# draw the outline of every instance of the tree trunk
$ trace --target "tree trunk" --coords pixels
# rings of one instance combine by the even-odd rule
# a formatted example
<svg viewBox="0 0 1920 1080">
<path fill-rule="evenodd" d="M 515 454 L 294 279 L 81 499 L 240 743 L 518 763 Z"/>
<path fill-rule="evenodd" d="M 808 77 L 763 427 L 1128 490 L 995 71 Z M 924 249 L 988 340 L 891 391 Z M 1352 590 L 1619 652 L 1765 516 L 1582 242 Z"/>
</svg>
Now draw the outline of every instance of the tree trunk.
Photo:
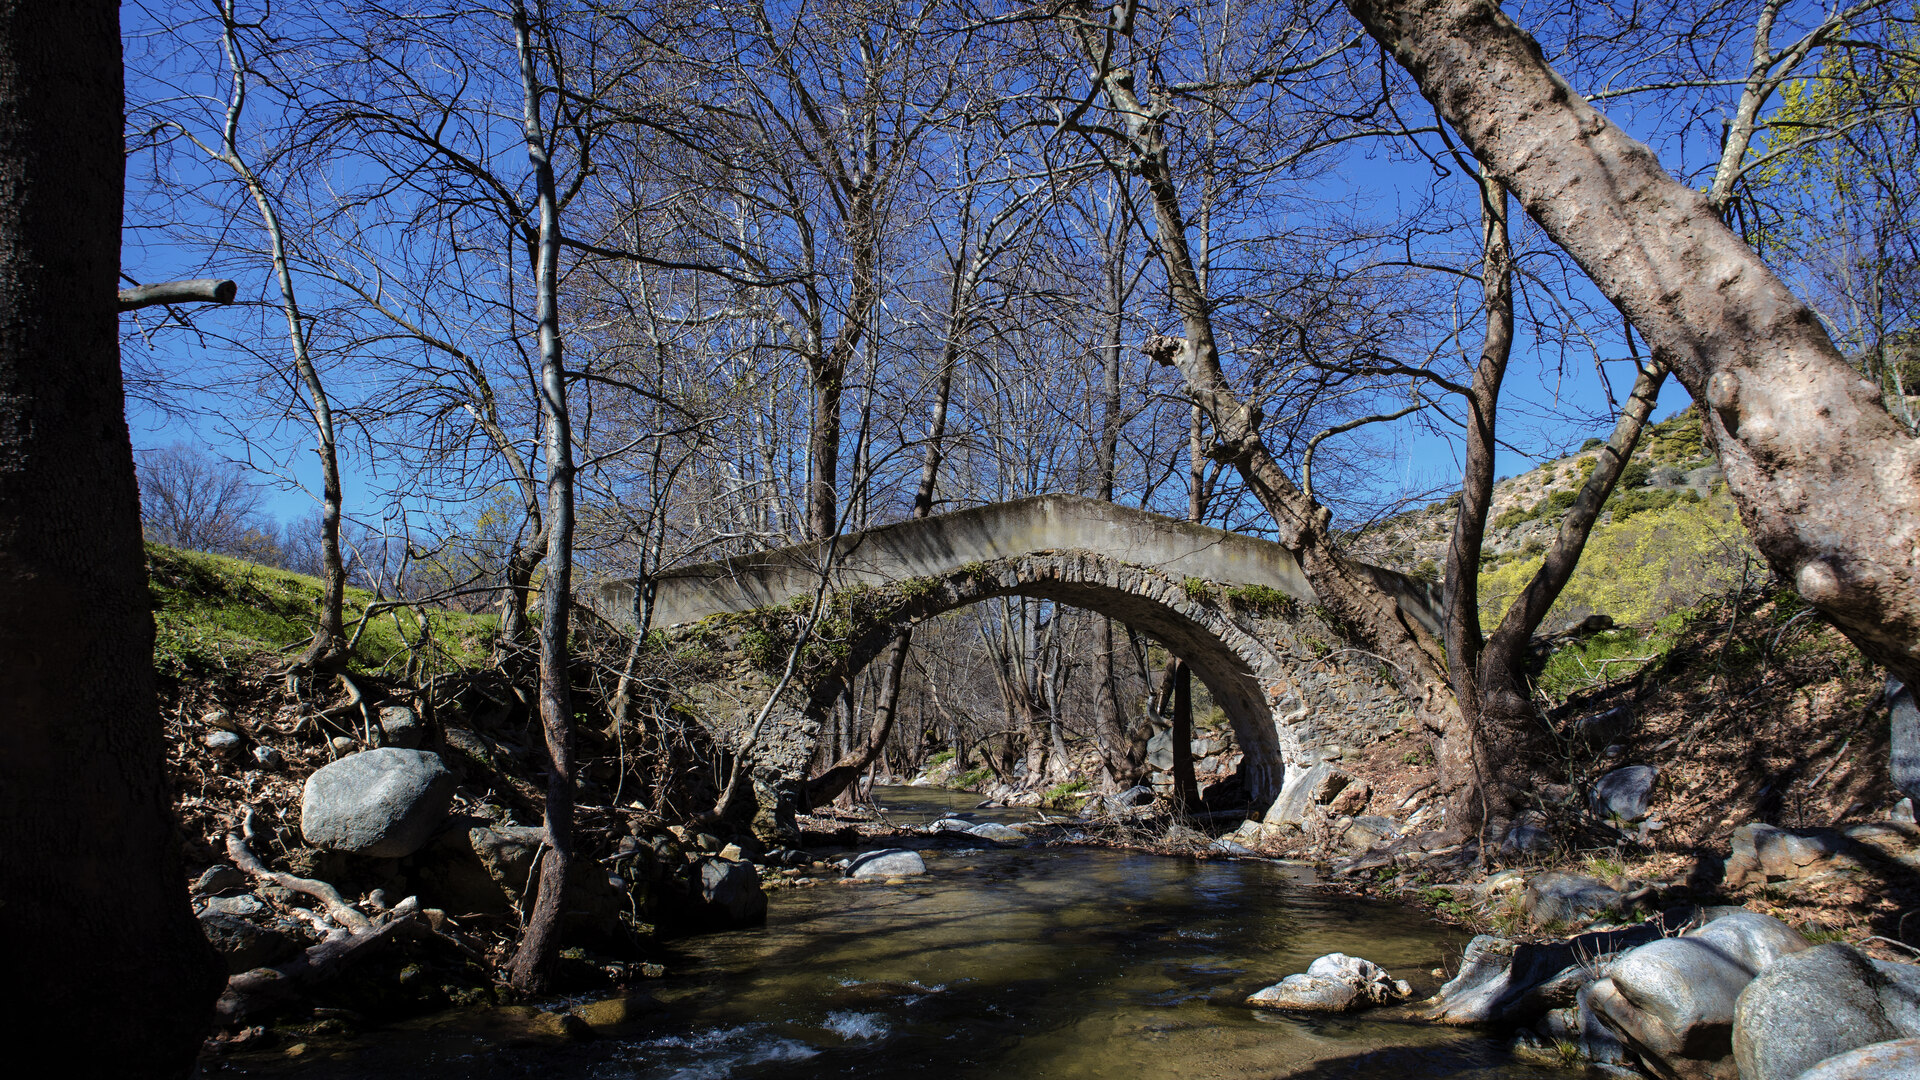
<svg viewBox="0 0 1920 1080">
<path fill-rule="evenodd" d="M 547 478 L 547 579 L 543 584 L 538 705 L 549 762 L 545 814 L 546 846 L 540 859 L 538 897 L 508 969 L 511 985 L 526 992 L 542 992 L 548 987 L 558 948 L 559 923 L 565 909 L 567 876 L 575 856 L 573 826 L 575 788 L 569 638 L 571 560 L 574 519 L 573 458 L 563 347 L 559 329 L 557 267 L 561 239 L 555 179 L 541 115 L 542 96 L 525 5 L 516 0 L 512 15 L 524 93 L 525 142 L 535 178 L 539 227 L 536 279 L 538 340 L 541 360 L 540 390 Z"/>
<path fill-rule="evenodd" d="M 1551 237 L 1576 260 L 1696 399 L 1749 534 L 1772 567 L 1871 658 L 1908 683 L 1920 675 L 1920 445 L 1885 408 L 1876 387 L 1845 363 L 1814 315 L 1719 218 L 1709 196 L 1674 181 L 1651 151 L 1581 100 L 1546 62 L 1534 40 L 1489 0 L 1347 0 L 1351 10 L 1389 53 L 1408 70 L 1437 110 Z"/>
<path fill-rule="evenodd" d="M 1150 357 L 1179 368 L 1197 408 L 1203 412 L 1215 435 L 1210 457 L 1233 465 L 1275 522 L 1278 540 L 1293 553 L 1332 621 L 1401 671 L 1401 690 L 1424 712 L 1450 717 L 1454 710 L 1443 649 L 1430 633 L 1400 610 L 1397 601 L 1338 551 L 1329 532 L 1330 514 L 1291 480 L 1260 441 L 1260 412 L 1236 396 L 1222 370 L 1211 318 L 1211 307 L 1188 241 L 1162 120 L 1170 105 L 1164 101 L 1143 102 L 1135 91 L 1135 74 L 1114 65 L 1093 4 L 1081 4 L 1082 19 L 1072 26 L 1085 53 L 1095 64 L 1095 78 L 1120 121 L 1134 171 L 1147 186 L 1157 244 L 1171 300 L 1182 319 L 1184 338 L 1151 338 L 1146 347 Z M 1129 33 L 1131 28 L 1115 24 L 1115 33 Z"/>
<path fill-rule="evenodd" d="M 340 532 L 343 510 L 343 492 L 338 461 L 338 445 L 330 398 L 310 353 L 308 328 L 299 305 L 284 231 L 277 209 L 265 183 L 240 153 L 239 132 L 246 97 L 246 71 L 236 38 L 238 25 L 231 0 L 221 4 L 223 27 L 222 45 L 234 79 L 219 156 L 245 186 L 261 217 L 288 331 L 292 363 L 299 381 L 306 392 L 322 474 L 321 544 L 322 584 L 318 625 L 311 641 L 291 667 L 293 673 L 326 673 L 343 669 L 350 658 L 349 642 L 344 629 L 345 567 L 341 552 Z"/>
<path fill-rule="evenodd" d="M 1170 737 L 1173 763 L 1171 803 L 1177 813 L 1191 813 L 1198 809 L 1200 803 L 1191 750 L 1193 735 L 1191 686 L 1192 681 L 1191 670 L 1183 660 L 1173 660 L 1172 665 L 1173 680 Z"/>
<path fill-rule="evenodd" d="M 60 1056 L 62 1072 L 80 1076 L 186 1076 L 193 1064 L 224 974 L 188 908 L 176 831 L 163 776 L 163 747 L 152 672 L 153 635 L 131 447 L 123 412 L 116 318 L 123 172 L 119 6 L 107 0 L 0 4 L 0 214 L 0 690 L 1 834 L 6 835 L 5 904 L 10 927 L 8 979 L 32 995 L 34 1008 L 14 1024 Z"/>
</svg>

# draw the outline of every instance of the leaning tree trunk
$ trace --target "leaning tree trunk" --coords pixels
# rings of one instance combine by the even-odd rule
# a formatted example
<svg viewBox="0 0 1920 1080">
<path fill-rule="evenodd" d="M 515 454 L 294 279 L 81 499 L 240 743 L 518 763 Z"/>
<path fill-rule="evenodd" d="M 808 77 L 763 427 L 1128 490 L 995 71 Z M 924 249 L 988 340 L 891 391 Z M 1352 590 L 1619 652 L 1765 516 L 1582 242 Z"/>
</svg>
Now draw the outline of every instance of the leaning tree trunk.
<svg viewBox="0 0 1920 1080">
<path fill-rule="evenodd" d="M 1094 78 L 1118 118 L 1131 167 L 1144 183 L 1170 299 L 1181 318 L 1184 338 L 1156 337 L 1147 342 L 1147 354 L 1180 370 L 1195 405 L 1205 414 L 1215 436 L 1210 455 L 1235 467 L 1254 496 L 1274 518 L 1278 541 L 1294 555 L 1330 620 L 1399 670 L 1402 690 L 1423 713 L 1440 716 L 1437 727 L 1449 722 L 1456 709 L 1448 682 L 1444 651 L 1433 635 L 1399 608 L 1397 600 L 1338 550 L 1330 531 L 1330 513 L 1290 478 L 1260 440 L 1260 412 L 1235 394 L 1223 371 L 1211 317 L 1211 304 L 1191 250 L 1163 123 L 1171 104 L 1157 97 L 1141 100 L 1133 73 L 1114 64 L 1107 31 L 1094 4 L 1083 2 L 1073 30 L 1095 70 Z M 1130 9 L 1117 4 L 1110 32 L 1130 35 Z"/>
<path fill-rule="evenodd" d="M 1544 60 L 1537 42 L 1489 0 L 1347 0 L 1351 11 L 1414 79 L 1439 112 L 1555 242 L 1569 252 L 1697 401 L 1748 532 L 1771 566 L 1868 656 L 1908 683 L 1920 679 L 1920 442 L 1888 412 L 1875 386 L 1846 364 L 1811 310 L 1721 220 L 1708 196 L 1673 180 L 1652 152 L 1582 100 Z"/>
<path fill-rule="evenodd" d="M 510 982 L 518 989 L 537 993 L 547 988 L 558 949 L 559 923 L 565 907 L 567 878 L 576 853 L 573 832 L 575 784 L 569 636 L 571 560 L 574 519 L 573 458 L 563 347 L 559 329 L 557 273 L 561 238 L 555 178 L 541 114 L 541 91 L 525 5 L 516 1 L 512 14 L 524 92 L 525 142 L 534 173 L 538 212 L 538 249 L 536 266 L 537 322 L 541 362 L 540 387 L 547 483 L 547 578 L 542 587 L 542 621 L 539 631 L 539 708 L 549 765 L 545 813 L 546 847 L 540 860 L 537 898 L 519 946 L 508 967 Z"/>
<path fill-rule="evenodd" d="M 116 318 L 123 174 L 119 6 L 110 0 L 28 3 L 0 3 L 0 242 L 0 717 L 0 834 L 6 838 L 4 881 L 9 981 L 33 997 L 33 1009 L 14 1024 L 60 1057 L 62 1073 L 80 1076 L 186 1076 L 192 1068 L 223 974 L 188 907 L 176 830 L 163 777 L 163 747 L 152 672 L 153 635 L 131 446 L 124 418 Z"/>
</svg>

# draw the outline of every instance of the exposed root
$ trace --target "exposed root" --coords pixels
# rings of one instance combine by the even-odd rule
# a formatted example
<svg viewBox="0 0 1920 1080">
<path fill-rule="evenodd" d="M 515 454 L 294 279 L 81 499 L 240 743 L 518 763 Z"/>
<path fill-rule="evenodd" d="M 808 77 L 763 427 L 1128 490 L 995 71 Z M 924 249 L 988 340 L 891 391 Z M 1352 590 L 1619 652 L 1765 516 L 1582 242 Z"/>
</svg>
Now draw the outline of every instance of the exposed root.
<svg viewBox="0 0 1920 1080">
<path fill-rule="evenodd" d="M 339 926 L 323 941 L 278 967 L 260 968 L 232 976 L 215 1007 L 219 1022 L 235 1026 L 297 1000 L 307 987 L 336 976 L 355 959 L 415 920 L 421 905 L 413 896 L 378 914 L 377 921 L 351 906 L 330 883 L 269 870 L 254 854 L 244 834 L 254 832 L 255 814 L 249 807 L 242 830 L 227 833 L 226 849 L 233 864 L 265 884 L 277 885 L 321 901 L 328 917 Z"/>
</svg>

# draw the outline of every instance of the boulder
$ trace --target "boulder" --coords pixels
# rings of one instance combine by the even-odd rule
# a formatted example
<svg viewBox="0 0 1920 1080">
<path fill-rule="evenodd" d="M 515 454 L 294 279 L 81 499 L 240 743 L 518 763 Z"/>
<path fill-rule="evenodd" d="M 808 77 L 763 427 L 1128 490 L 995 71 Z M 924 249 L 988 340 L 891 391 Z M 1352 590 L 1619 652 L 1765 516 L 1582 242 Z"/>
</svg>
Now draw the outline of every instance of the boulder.
<svg viewBox="0 0 1920 1080">
<path fill-rule="evenodd" d="M 885 849 L 861 853 L 853 857 L 848 866 L 847 876 L 857 879 L 889 878 L 918 875 L 926 872 L 925 862 L 918 853 L 907 849 Z"/>
<path fill-rule="evenodd" d="M 1315 804 L 1313 794 L 1335 769 L 1324 761 L 1309 767 L 1287 766 L 1281 792 L 1271 805 L 1264 818 L 1265 824 L 1281 826 L 1301 824 Z"/>
<path fill-rule="evenodd" d="M 351 755 L 319 769 L 307 779 L 301 804 L 301 827 L 304 838 L 315 846 L 374 857 L 399 858 L 418 852 L 447 815 L 456 780 L 435 753 L 384 747 Z"/>
<path fill-rule="evenodd" d="M 1513 1026 L 1531 1025 L 1551 1010 L 1575 1005 L 1580 988 L 1593 980 L 1592 970 L 1616 953 L 1660 938 L 1660 928 L 1650 923 L 1623 929 L 1582 934 L 1563 942 L 1521 943 L 1488 935 L 1478 935 L 1467 944 L 1458 973 L 1436 993 L 1429 1019 L 1445 1024 Z"/>
<path fill-rule="evenodd" d="M 1828 1059 L 1875 1043 L 1920 1038 L 1920 967 L 1873 961 L 1854 948 L 1837 943 L 1813 947 L 1777 960 L 1749 983 L 1736 1002 L 1731 1046 L 1742 1080 L 1791 1080 Z"/>
<path fill-rule="evenodd" d="M 1154 801 L 1155 796 L 1152 788 L 1146 785 L 1136 785 L 1123 791 L 1106 796 L 1103 801 L 1108 812 L 1121 813 L 1149 805 Z"/>
<path fill-rule="evenodd" d="M 1367 808 L 1372 795 L 1371 785 L 1363 780 L 1356 779 L 1345 787 L 1327 803 L 1329 813 L 1340 816 L 1348 816 L 1360 814 Z"/>
<path fill-rule="evenodd" d="M 426 732 L 424 724 L 414 710 L 404 705 L 395 704 L 382 707 L 377 714 L 381 745 L 406 749 L 416 749 L 423 743 Z"/>
<path fill-rule="evenodd" d="M 1146 761 L 1153 770 L 1164 772 L 1169 771 L 1173 768 L 1174 758 L 1172 735 L 1170 730 L 1165 730 L 1154 735 L 1148 742 Z"/>
<path fill-rule="evenodd" d="M 203 872 L 193 887 L 193 892 L 197 895 L 211 895 L 251 886 L 252 876 L 231 866 L 223 865 L 214 865 Z"/>
<path fill-rule="evenodd" d="M 1827 1059 L 1801 1074 L 1797 1080 L 1912 1080 L 1920 1075 L 1920 1037 L 1872 1044 Z"/>
<path fill-rule="evenodd" d="M 1797 881 L 1833 871 L 1844 865 L 1846 840 L 1840 833 L 1830 830 L 1788 830 L 1761 823 L 1752 823 L 1738 828 L 1733 832 L 1730 854 L 1725 865 L 1725 884 L 1730 888 L 1764 884 L 1770 881 Z"/>
<path fill-rule="evenodd" d="M 1398 836 L 1401 830 L 1400 825 L 1388 818 L 1376 816 L 1363 816 L 1353 820 L 1344 833 L 1345 842 L 1356 851 L 1366 851 L 1382 841 Z"/>
<path fill-rule="evenodd" d="M 1522 897 L 1522 909 L 1534 923 L 1541 926 L 1578 922 L 1594 916 L 1616 913 L 1624 907 L 1624 898 L 1621 893 L 1595 878 L 1583 875 L 1552 872 L 1539 875 L 1530 880 Z"/>
<path fill-rule="evenodd" d="M 1538 825 L 1520 820 L 1511 826 L 1502 840 L 1501 852 L 1526 858 L 1551 853 L 1555 843 L 1550 833 Z"/>
<path fill-rule="evenodd" d="M 1592 1013 L 1660 1074 L 1705 1080 L 1735 1080 L 1736 1069 L 1732 1056 L 1732 1029 L 1736 1000 L 1753 978 L 1780 957 L 1806 950 L 1808 944 L 1800 934 L 1776 918 L 1742 910 L 1726 914 L 1681 937 L 1662 939 L 1624 952 L 1607 967 L 1607 977 L 1595 983 L 1587 997 Z"/>
<path fill-rule="evenodd" d="M 1916 704 L 1914 692 L 1899 680 L 1889 677 L 1885 686 L 1890 728 L 1889 767 L 1893 786 L 1908 798 L 1920 797 L 1920 705 Z"/>
<path fill-rule="evenodd" d="M 229 974 L 237 974 L 257 968 L 271 966 L 289 958 L 301 950 L 301 944 L 292 937 L 233 915 L 209 911 L 198 918 L 203 933 L 221 956 Z"/>
<path fill-rule="evenodd" d="M 431 845 L 412 858 L 413 887 L 426 904 L 458 914 L 505 914 L 530 908 L 537 891 L 536 859 L 545 839 L 544 828 L 508 825 L 469 817 L 456 819 Z M 605 930 L 626 906 L 625 899 L 596 862 L 583 859 L 575 861 L 568 878 L 568 920 L 576 926 Z"/>
<path fill-rule="evenodd" d="M 986 822 L 965 830 L 968 835 L 1000 843 L 1024 843 L 1027 838 L 1023 833 L 1000 823 Z"/>
<path fill-rule="evenodd" d="M 694 882 L 692 922 L 709 927 L 726 928 L 754 925 L 764 921 L 768 904 L 759 877 L 750 864 L 711 857 L 700 860 Z"/>
<path fill-rule="evenodd" d="M 1594 783 L 1589 795 L 1589 803 L 1595 815 L 1601 819 L 1626 823 L 1638 822 L 1647 817 L 1651 810 L 1652 797 L 1659 773 L 1657 768 L 1643 764 L 1611 770 Z"/>
<path fill-rule="evenodd" d="M 1385 1004 L 1410 998 L 1412 991 L 1407 982 L 1394 980 L 1384 969 L 1364 959 L 1333 952 L 1313 960 L 1306 973 L 1292 975 L 1249 996 L 1246 1002 L 1257 1007 L 1291 1010 L 1340 1012 L 1368 1005 Z"/>
</svg>

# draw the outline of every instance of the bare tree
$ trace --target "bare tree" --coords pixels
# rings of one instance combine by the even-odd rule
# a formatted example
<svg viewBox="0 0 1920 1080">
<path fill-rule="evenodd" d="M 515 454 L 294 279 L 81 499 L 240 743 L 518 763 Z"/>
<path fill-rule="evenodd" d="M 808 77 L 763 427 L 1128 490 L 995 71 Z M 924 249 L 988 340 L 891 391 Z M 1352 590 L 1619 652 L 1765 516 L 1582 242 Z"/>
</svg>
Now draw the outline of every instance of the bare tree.
<svg viewBox="0 0 1920 1080">
<path fill-rule="evenodd" d="M 138 463 L 142 523 L 148 540 L 187 550 L 232 554 L 244 533 L 261 526 L 262 493 L 246 470 L 239 465 L 217 459 L 202 449 L 180 442 L 144 454 Z"/>
</svg>

